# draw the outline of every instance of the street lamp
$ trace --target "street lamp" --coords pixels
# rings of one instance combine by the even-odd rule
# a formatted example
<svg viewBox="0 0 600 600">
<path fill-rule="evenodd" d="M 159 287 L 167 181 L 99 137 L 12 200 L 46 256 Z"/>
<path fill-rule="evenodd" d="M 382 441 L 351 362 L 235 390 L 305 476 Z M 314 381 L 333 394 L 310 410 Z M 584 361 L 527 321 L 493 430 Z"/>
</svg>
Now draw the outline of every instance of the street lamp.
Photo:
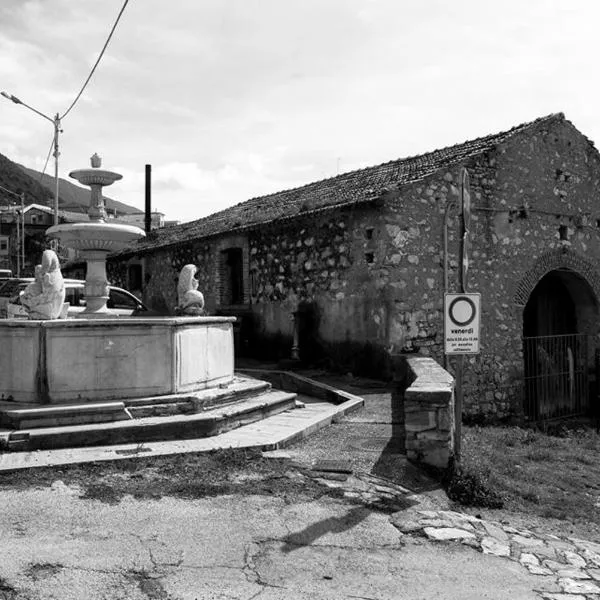
<svg viewBox="0 0 600 600">
<path fill-rule="evenodd" d="M 61 125 L 60 117 L 58 113 L 52 118 L 27 104 L 15 96 L 4 91 L 3 90 L 0 94 L 4 97 L 16 104 L 19 104 L 29 109 L 52 123 L 54 128 L 54 143 L 53 141 L 54 150 L 53 154 L 55 161 L 55 191 L 53 212 L 54 214 L 54 225 L 58 224 L 59 189 L 58 163 L 59 151 L 59 135 L 62 131 L 60 127 Z"/>
</svg>

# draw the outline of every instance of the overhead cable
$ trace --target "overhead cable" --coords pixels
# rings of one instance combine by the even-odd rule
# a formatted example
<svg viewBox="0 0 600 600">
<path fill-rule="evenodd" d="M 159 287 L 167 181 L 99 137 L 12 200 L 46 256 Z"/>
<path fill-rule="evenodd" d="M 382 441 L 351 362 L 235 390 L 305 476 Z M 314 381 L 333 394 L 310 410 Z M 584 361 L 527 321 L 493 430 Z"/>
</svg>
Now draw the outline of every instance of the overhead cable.
<svg viewBox="0 0 600 600">
<path fill-rule="evenodd" d="M 84 83 L 81 89 L 72 103 L 66 111 L 59 117 L 63 120 L 76 104 L 86 87 L 94 73 L 109 43 L 119 21 L 129 1 L 130 0 L 125 0 L 123 5 L 121 9 L 106 41 L 95 64 L 94 65 L 88 77 Z"/>
<path fill-rule="evenodd" d="M 52 140 L 45 162 L 42 172 L 41 172 L 39 181 L 42 182 L 49 161 L 54 145 L 55 139 L 54 134 Z"/>
</svg>

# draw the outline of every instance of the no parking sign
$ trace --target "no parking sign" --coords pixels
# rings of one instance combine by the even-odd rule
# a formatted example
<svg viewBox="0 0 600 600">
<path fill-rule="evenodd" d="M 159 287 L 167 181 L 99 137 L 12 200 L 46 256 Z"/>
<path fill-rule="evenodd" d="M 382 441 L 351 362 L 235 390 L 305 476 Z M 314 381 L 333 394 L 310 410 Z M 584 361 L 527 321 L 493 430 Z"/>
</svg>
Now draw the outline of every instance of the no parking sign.
<svg viewBox="0 0 600 600">
<path fill-rule="evenodd" d="M 444 318 L 444 346 L 446 354 L 479 354 L 480 320 L 480 293 L 451 294 L 447 293 L 445 297 Z"/>
</svg>

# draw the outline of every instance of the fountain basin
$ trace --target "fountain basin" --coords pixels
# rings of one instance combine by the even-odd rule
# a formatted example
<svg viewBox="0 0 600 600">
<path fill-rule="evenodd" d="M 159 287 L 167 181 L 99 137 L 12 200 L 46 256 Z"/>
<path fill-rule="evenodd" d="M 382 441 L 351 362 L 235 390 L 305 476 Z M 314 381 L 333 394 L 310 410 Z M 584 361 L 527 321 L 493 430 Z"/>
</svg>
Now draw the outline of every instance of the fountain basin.
<svg viewBox="0 0 600 600">
<path fill-rule="evenodd" d="M 68 175 L 75 179 L 81 184 L 90 186 L 93 185 L 106 186 L 110 185 L 116 181 L 122 179 L 122 175 L 114 172 L 105 170 L 98 168 L 94 168 L 90 169 L 81 169 L 73 171 Z"/>
<path fill-rule="evenodd" d="M 0 399 L 22 403 L 41 404 L 80 403 L 192 392 L 232 382 L 234 372 L 233 317 L 158 317 L 154 318 L 106 318 L 101 320 L 75 319 L 48 321 L 27 321 L 12 319 L 0 321 Z"/>
<path fill-rule="evenodd" d="M 145 236 L 144 232 L 136 226 L 116 223 L 90 222 L 82 222 L 84 223 L 63 224 L 52 226 L 47 231 L 48 237 L 59 238 L 64 246 L 78 250 L 88 250 L 112 252 L 122 249 L 135 240 Z"/>
</svg>

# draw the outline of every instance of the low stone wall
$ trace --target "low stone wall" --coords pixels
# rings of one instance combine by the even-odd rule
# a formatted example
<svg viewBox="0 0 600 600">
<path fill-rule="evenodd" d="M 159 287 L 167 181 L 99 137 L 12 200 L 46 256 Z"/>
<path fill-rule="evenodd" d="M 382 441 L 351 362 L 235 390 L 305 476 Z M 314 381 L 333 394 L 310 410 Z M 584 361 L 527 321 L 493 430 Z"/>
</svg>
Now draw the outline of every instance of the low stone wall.
<svg viewBox="0 0 600 600">
<path fill-rule="evenodd" d="M 454 378 L 432 358 L 414 355 L 400 355 L 394 357 L 394 378 L 400 393 L 400 398 L 403 403 L 405 423 L 405 445 L 407 457 L 411 460 L 440 468 L 447 468 L 452 455 L 454 446 Z"/>
<path fill-rule="evenodd" d="M 348 392 L 309 378 L 296 373 L 280 370 L 243 368 L 235 370 L 241 374 L 267 381 L 277 388 L 286 391 L 309 396 L 321 399 L 336 405 L 343 404 L 351 401 L 353 409 L 362 407 L 364 404 L 364 399 Z"/>
</svg>

